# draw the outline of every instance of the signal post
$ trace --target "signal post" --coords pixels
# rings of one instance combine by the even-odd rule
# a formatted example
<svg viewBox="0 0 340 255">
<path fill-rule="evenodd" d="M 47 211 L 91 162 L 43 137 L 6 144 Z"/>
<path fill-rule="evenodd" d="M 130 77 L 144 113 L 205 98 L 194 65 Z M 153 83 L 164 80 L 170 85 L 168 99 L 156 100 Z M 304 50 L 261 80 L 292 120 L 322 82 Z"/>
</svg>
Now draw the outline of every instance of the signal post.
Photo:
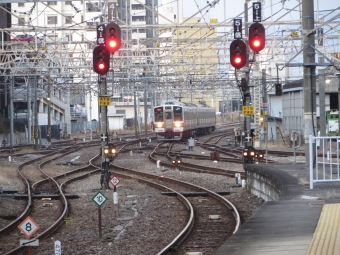
<svg viewBox="0 0 340 255">
<path fill-rule="evenodd" d="M 242 39 L 242 18 L 234 18 L 234 41 L 230 45 L 230 64 L 236 69 L 235 72 L 236 79 L 237 79 L 236 70 L 246 67 L 244 71 L 246 73 L 239 83 L 238 79 L 237 81 L 243 97 L 243 103 L 242 112 L 253 113 L 254 111 L 254 107 L 251 103 L 251 98 L 249 84 L 249 74 L 250 70 L 249 66 L 249 62 L 254 62 L 256 54 L 263 50 L 265 46 L 265 30 L 264 26 L 260 23 L 261 19 L 261 2 L 253 2 L 253 24 L 251 24 L 248 31 L 248 1 L 246 0 L 245 5 L 245 35 L 246 39 L 244 42 Z M 246 117 L 245 119 L 243 131 L 248 131 L 250 135 L 250 117 Z M 249 57 L 249 47 L 253 52 L 253 57 L 251 60 Z M 264 99 L 264 107 L 267 107 L 266 103 L 266 99 Z M 251 114 L 247 114 L 248 116 Z"/>
<path fill-rule="evenodd" d="M 108 95 L 107 86 L 107 82 L 106 78 L 108 73 L 110 69 L 110 55 L 119 49 L 121 45 L 120 31 L 120 27 L 112 22 L 108 24 L 102 24 L 97 26 L 97 45 L 93 51 L 93 69 L 98 75 L 98 82 L 100 89 L 99 101 L 100 111 L 101 137 L 102 143 L 101 149 L 102 159 L 102 176 L 101 185 L 103 185 L 107 188 L 109 188 L 109 178 L 106 178 L 110 175 L 109 166 L 109 162 L 105 150 L 108 146 L 109 138 L 108 129 L 107 108 L 110 104 L 111 95 Z M 113 66 L 112 69 L 113 72 Z"/>
</svg>

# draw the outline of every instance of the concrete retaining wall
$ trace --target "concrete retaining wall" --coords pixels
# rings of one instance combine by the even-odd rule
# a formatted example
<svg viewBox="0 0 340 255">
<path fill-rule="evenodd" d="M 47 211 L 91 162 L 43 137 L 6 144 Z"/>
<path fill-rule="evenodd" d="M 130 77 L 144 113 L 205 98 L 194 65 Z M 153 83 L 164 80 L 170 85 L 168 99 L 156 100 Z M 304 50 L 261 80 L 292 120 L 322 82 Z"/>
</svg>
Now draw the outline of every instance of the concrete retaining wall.
<svg viewBox="0 0 340 255">
<path fill-rule="evenodd" d="M 298 184 L 298 180 L 294 177 L 283 171 L 278 169 L 274 164 L 247 164 L 245 171 L 246 171 L 247 185 L 248 190 L 253 194 L 258 196 L 262 198 L 266 201 L 273 201 L 282 200 L 294 197 L 302 194 L 302 187 Z"/>
</svg>

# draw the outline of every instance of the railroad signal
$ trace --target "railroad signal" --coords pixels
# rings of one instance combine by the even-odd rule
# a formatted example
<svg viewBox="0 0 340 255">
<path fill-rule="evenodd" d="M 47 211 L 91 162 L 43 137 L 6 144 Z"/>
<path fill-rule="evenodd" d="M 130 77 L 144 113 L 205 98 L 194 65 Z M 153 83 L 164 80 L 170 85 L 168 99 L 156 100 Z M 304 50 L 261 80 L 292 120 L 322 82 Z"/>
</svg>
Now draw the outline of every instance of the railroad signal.
<svg viewBox="0 0 340 255">
<path fill-rule="evenodd" d="M 255 53 L 259 53 L 265 46 L 265 30 L 264 26 L 260 23 L 253 23 L 249 28 L 249 46 Z"/>
<path fill-rule="evenodd" d="M 230 63 L 234 68 L 239 69 L 245 66 L 247 59 L 246 61 L 247 53 L 247 48 L 245 42 L 239 39 L 235 40 L 230 44 Z"/>
<path fill-rule="evenodd" d="M 275 95 L 277 96 L 281 96 L 282 94 L 282 87 L 281 83 L 276 83 L 275 86 Z"/>
<path fill-rule="evenodd" d="M 112 54 L 118 50 L 121 46 L 121 30 L 119 26 L 117 24 L 113 23 L 110 23 L 105 26 L 105 44 L 108 49 Z"/>
<path fill-rule="evenodd" d="M 109 70 L 110 64 L 110 53 L 108 49 L 105 46 L 101 45 L 96 47 L 95 47 L 93 51 L 93 70 L 97 73 L 101 75 L 102 75 L 106 74 Z"/>
<path fill-rule="evenodd" d="M 172 162 L 177 168 L 180 164 L 181 166 L 182 161 L 179 155 L 177 155 L 175 159 L 172 159 Z"/>
<path fill-rule="evenodd" d="M 246 92 L 248 88 L 248 83 L 246 79 L 244 78 L 242 78 L 241 81 L 241 88 L 242 92 Z"/>
</svg>

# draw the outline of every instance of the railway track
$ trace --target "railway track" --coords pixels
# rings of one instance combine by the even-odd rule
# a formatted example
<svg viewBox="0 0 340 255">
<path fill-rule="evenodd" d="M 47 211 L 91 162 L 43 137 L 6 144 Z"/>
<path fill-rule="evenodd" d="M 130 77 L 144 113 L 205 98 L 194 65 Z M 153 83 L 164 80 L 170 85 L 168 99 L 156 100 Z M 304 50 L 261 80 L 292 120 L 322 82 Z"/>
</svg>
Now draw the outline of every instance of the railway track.
<svg viewBox="0 0 340 255">
<path fill-rule="evenodd" d="M 132 177 L 136 176 L 151 184 L 166 185 L 166 191 L 173 190 L 174 195 L 179 197 L 178 193 L 189 192 L 203 192 L 208 195 L 208 198 L 188 198 L 190 205 L 186 205 L 186 209 L 192 207 L 193 211 L 188 212 L 188 216 L 186 216 L 189 220 L 179 235 L 161 251 L 157 254 L 184 254 L 184 251 L 195 251 L 199 250 L 209 254 L 215 249 L 221 245 L 224 240 L 238 230 L 240 223 L 240 216 L 235 206 L 222 196 L 212 191 L 200 186 L 188 183 L 171 178 L 151 174 L 127 168 L 113 163 L 115 169 L 114 173 L 120 175 Z M 231 224 L 233 226 L 231 232 L 226 231 L 227 228 L 230 231 Z M 213 220 L 214 216 L 217 219 Z"/>
<path fill-rule="evenodd" d="M 0 239 L 2 243 L 6 243 L 6 249 L 3 254 L 16 254 L 26 248 L 22 246 L 17 246 L 10 240 L 17 240 L 18 232 L 16 226 L 29 215 L 32 218 L 46 219 L 40 222 L 40 228 L 39 232 L 43 231 L 34 238 L 42 240 L 52 234 L 62 225 L 67 217 L 69 209 L 67 196 L 64 191 L 65 186 L 80 179 L 86 178 L 93 174 L 98 174 L 101 170 L 101 159 L 99 154 L 90 159 L 86 165 L 58 174 L 56 174 L 48 169 L 49 164 L 66 157 L 79 150 L 84 150 L 98 146 L 98 153 L 100 141 L 92 141 L 85 143 L 74 143 L 70 146 L 60 145 L 62 148 L 45 151 L 32 152 L 29 156 L 35 158 L 26 161 L 18 166 L 17 171 L 20 177 L 25 185 L 23 194 L 21 196 L 26 201 L 23 210 L 0 229 Z M 50 200 L 53 196 L 53 202 L 42 202 L 36 199 L 36 197 L 43 197 Z M 137 139 L 127 143 L 134 144 L 144 140 Z M 27 157 L 27 153 L 23 154 L 15 154 L 17 158 L 24 156 Z M 128 142 L 122 141 L 115 144 L 121 146 Z M 48 208 L 42 208 L 41 205 L 47 205 Z M 51 217 L 46 218 L 47 214 Z"/>
<path fill-rule="evenodd" d="M 225 231 L 225 228 L 217 229 L 220 224 L 215 223 L 220 220 L 208 219 L 211 214 L 211 208 L 216 208 L 216 215 L 226 215 L 222 212 L 233 212 L 234 210 L 229 207 L 222 206 L 220 201 L 211 198 L 201 197 L 199 203 L 197 198 L 185 198 L 186 192 L 195 193 L 202 196 L 202 193 L 209 193 L 202 187 L 194 187 L 178 188 L 177 193 L 183 193 L 175 196 L 183 196 L 181 203 L 183 208 L 182 212 L 187 212 L 191 211 L 189 204 L 182 201 L 188 200 L 193 209 L 201 212 L 202 217 L 193 214 L 193 218 L 201 222 L 202 227 L 198 228 L 194 227 L 189 221 L 182 223 L 182 229 L 184 234 L 189 230 L 190 236 L 190 240 L 186 234 L 186 237 L 174 237 L 162 248 L 158 251 L 165 250 L 160 254 L 169 254 L 170 251 L 193 251 L 196 249 L 208 251 L 215 249 L 212 247 L 217 247 L 235 230 L 235 226 L 230 231 Z M 73 194 L 65 192 L 66 187 L 72 187 L 72 183 L 78 180 L 85 179 L 92 175 L 100 172 L 100 164 L 99 155 L 93 158 L 92 162 L 62 173 L 49 173 L 50 165 L 60 160 L 51 158 L 56 156 L 60 156 L 60 159 L 65 161 L 66 156 L 60 155 L 48 156 L 49 155 L 39 155 L 39 162 L 36 163 L 37 167 L 50 176 L 33 179 L 29 181 L 34 196 L 41 195 L 50 195 L 63 194 L 68 202 L 68 197 Z M 54 216 L 49 218 L 56 218 L 55 222 L 60 219 L 59 223 L 54 223 L 49 220 L 41 224 L 41 228 L 38 232 L 39 235 L 35 235 L 34 238 L 40 238 L 43 245 L 47 236 L 55 235 L 60 226 L 65 224 L 65 220 L 71 217 L 68 213 L 63 216 Z M 43 219 L 47 215 L 51 215 L 52 207 L 58 207 L 60 211 L 64 203 L 62 199 L 58 201 L 51 200 L 54 206 L 45 210 L 41 208 L 42 202 L 32 197 L 33 203 L 31 212 L 33 216 L 38 215 L 39 219 Z M 152 146 L 136 146 L 122 142 L 120 145 L 116 143 L 120 153 L 133 151 L 136 156 L 141 152 L 144 153 L 148 150 L 153 151 Z M 170 184 L 165 185 L 165 177 L 159 179 L 159 185 L 167 186 L 159 189 L 165 193 L 175 194 L 176 188 L 170 189 Z M 208 226 L 216 224 L 218 226 L 214 227 L 218 233 L 228 233 L 225 235 L 221 234 L 221 238 L 214 237 Z M 15 254 L 23 249 L 22 247 L 12 247 L 12 251 L 6 248 L 6 254 Z M 199 246 L 200 241 L 194 241 L 205 237 L 204 246 Z M 60 188 L 50 188 L 54 181 L 60 185 Z M 119 176 L 123 177 L 127 170 L 119 171 Z M 6 239 L 2 239 L 5 236 L 0 233 L 1 242 Z M 51 226 L 53 228 L 49 231 L 45 225 Z M 231 213 L 229 219 L 235 217 Z M 138 140 L 134 140 L 135 143 L 141 142 Z M 171 184 L 175 187 L 180 184 Z M 35 210 L 40 210 L 37 215 Z M 67 155 L 73 155 L 70 151 Z M 63 211 L 69 213 L 69 209 Z M 198 237 L 191 239 L 195 235 Z M 69 246 L 67 250 L 72 250 Z M 80 144 L 83 148 L 84 143 Z M 96 146 L 92 143 L 91 147 Z M 141 179 L 150 179 L 144 177 Z M 17 240 L 18 236 L 13 238 Z M 153 179 L 151 182 L 156 183 Z M 197 228 L 199 232 L 195 232 Z M 206 234 L 202 234 L 204 230 Z M 240 224 L 240 219 L 237 223 Z M 30 171 L 33 169 L 27 169 Z"/>
<path fill-rule="evenodd" d="M 0 237 L 2 242 L 7 243 L 8 250 L 3 254 L 14 254 L 26 248 L 21 246 L 10 245 L 12 239 L 18 239 L 14 237 L 18 235 L 18 231 L 13 231 L 16 226 L 29 215 L 33 218 L 45 218 L 46 220 L 40 222 L 41 233 L 34 237 L 37 239 L 44 239 L 59 228 L 64 223 L 64 219 L 68 214 L 69 209 L 66 195 L 63 190 L 66 183 L 71 183 L 71 182 L 89 175 L 89 172 L 85 174 L 72 177 L 68 174 L 68 179 L 62 182 L 58 182 L 53 176 L 49 175 L 43 170 L 43 166 L 49 162 L 65 156 L 82 148 L 86 147 L 86 145 L 81 146 L 71 147 L 52 152 L 39 158 L 38 158 L 25 162 L 18 167 L 18 173 L 26 184 L 26 189 L 27 203 L 23 212 L 15 219 L 0 230 Z M 41 203 L 40 201 L 32 199 L 36 192 L 41 193 L 43 189 L 43 195 L 47 198 L 51 195 L 58 194 L 59 199 L 53 201 L 54 206 L 46 208 L 37 209 Z M 45 177 L 45 181 L 38 181 L 39 175 Z M 42 161 L 33 169 L 32 164 L 40 161 Z M 44 188 L 39 192 L 39 187 L 41 187 L 43 183 L 45 183 Z M 38 174 L 33 174 L 33 171 L 38 172 Z M 93 166 L 91 163 L 86 167 Z M 100 171 L 97 166 L 96 171 Z M 47 214 L 51 217 L 46 218 Z M 48 205 L 52 203 L 44 203 Z"/>
</svg>

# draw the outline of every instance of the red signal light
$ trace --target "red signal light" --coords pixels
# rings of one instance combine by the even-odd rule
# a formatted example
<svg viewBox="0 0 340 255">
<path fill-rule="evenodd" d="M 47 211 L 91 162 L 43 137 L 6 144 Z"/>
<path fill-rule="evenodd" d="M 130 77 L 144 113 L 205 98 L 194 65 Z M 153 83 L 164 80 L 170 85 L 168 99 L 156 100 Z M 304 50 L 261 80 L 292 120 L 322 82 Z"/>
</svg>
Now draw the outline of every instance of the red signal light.
<svg viewBox="0 0 340 255">
<path fill-rule="evenodd" d="M 253 43 L 253 46 L 257 48 L 260 46 L 260 41 L 259 40 L 255 40 Z"/>
<path fill-rule="evenodd" d="M 236 57 L 235 59 L 235 63 L 240 64 L 242 60 L 241 57 Z"/>
<path fill-rule="evenodd" d="M 239 69 L 245 66 L 247 59 L 246 61 L 247 53 L 247 48 L 245 42 L 241 40 L 237 39 L 238 40 L 234 40 L 230 45 L 230 63 L 234 68 Z"/>
<path fill-rule="evenodd" d="M 260 23 L 253 23 L 249 28 L 249 46 L 255 53 L 259 53 L 265 46 L 265 30 L 264 26 Z"/>
<path fill-rule="evenodd" d="M 115 40 L 111 40 L 109 43 L 109 47 L 111 48 L 115 48 L 117 45 L 117 44 Z"/>
<path fill-rule="evenodd" d="M 108 49 L 105 46 L 101 45 L 96 47 L 95 47 L 93 51 L 93 70 L 97 73 L 101 75 L 102 75 L 106 74 L 109 70 L 110 64 L 110 53 Z"/>
<path fill-rule="evenodd" d="M 117 51 L 121 46 L 121 30 L 119 26 L 117 24 L 113 23 L 110 23 L 105 26 L 105 44 L 108 48 L 111 53 L 113 53 Z"/>
<path fill-rule="evenodd" d="M 98 66 L 99 69 L 103 70 L 105 68 L 105 64 L 103 63 L 99 63 Z"/>
</svg>

